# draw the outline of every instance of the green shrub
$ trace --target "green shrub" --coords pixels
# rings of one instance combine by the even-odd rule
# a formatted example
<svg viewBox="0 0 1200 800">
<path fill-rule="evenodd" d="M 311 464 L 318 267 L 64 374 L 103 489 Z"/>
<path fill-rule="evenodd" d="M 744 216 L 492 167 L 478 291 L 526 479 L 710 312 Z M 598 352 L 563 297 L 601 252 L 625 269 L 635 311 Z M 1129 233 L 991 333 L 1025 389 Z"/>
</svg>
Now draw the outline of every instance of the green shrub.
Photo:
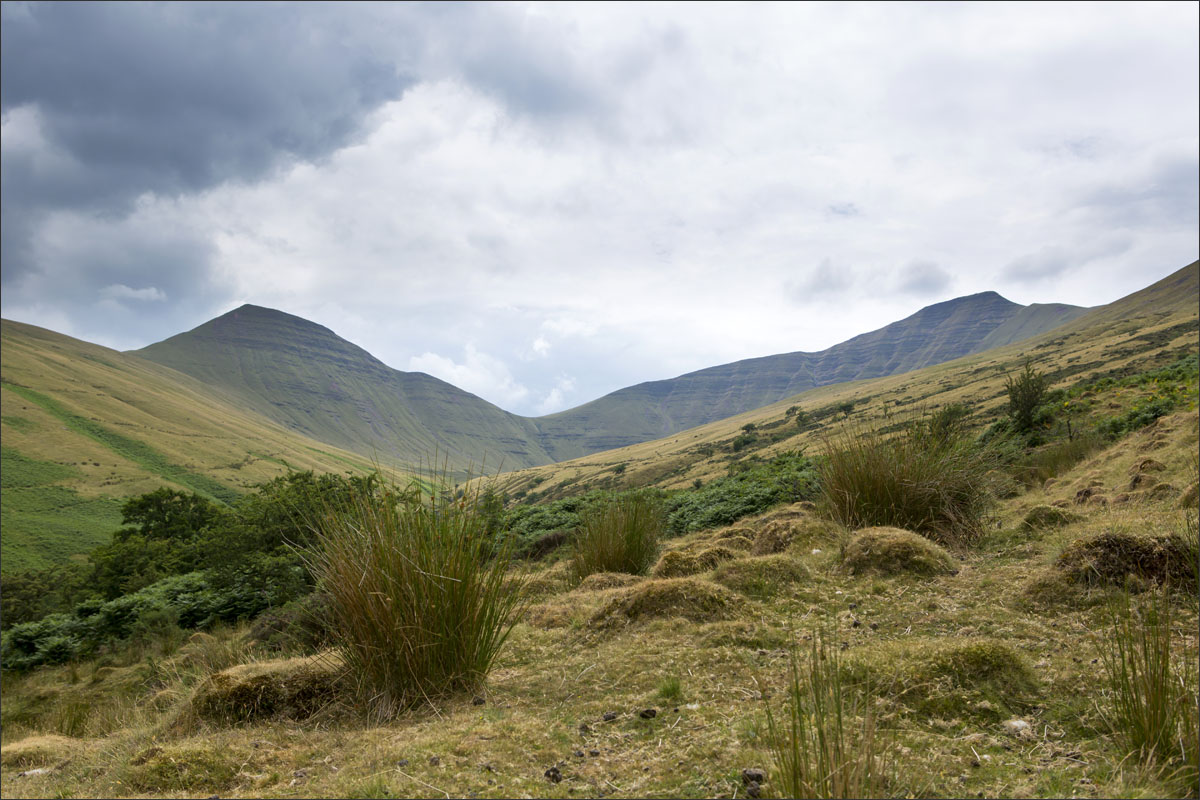
<svg viewBox="0 0 1200 800">
<path fill-rule="evenodd" d="M 641 575 L 646 573 L 657 559 L 660 540 L 665 532 L 666 520 L 663 504 L 656 495 L 645 492 L 636 492 L 613 497 L 607 504 L 590 508 L 582 515 L 572 554 L 572 572 L 578 580 L 597 572 L 618 572 Z"/>
<path fill-rule="evenodd" d="M 787 698 L 779 721 L 768 704 L 767 711 L 769 745 L 774 763 L 773 785 L 779 796 L 797 798 L 858 798 L 887 796 L 889 775 L 893 768 L 889 737 L 879 731 L 871 696 L 864 687 L 848 683 L 841 668 L 839 651 L 827 644 L 825 634 L 813 634 L 807 660 L 801 665 L 799 655 L 792 653 Z"/>
<path fill-rule="evenodd" d="M 1035 413 L 1042 402 L 1049 384 L 1048 377 L 1033 368 L 1031 363 L 1027 361 L 1022 372 L 1015 376 L 1006 376 L 1005 387 L 1009 397 L 1009 415 L 1015 430 L 1022 433 L 1031 431 L 1034 426 Z"/>
<path fill-rule="evenodd" d="M 675 494 L 667 500 L 668 526 L 671 532 L 677 534 L 728 525 L 746 516 L 760 513 L 776 505 L 812 499 L 817 493 L 817 473 L 811 460 L 798 451 L 780 454 L 769 461 L 752 465 L 743 471 L 716 479 L 700 487 Z"/>
<path fill-rule="evenodd" d="M 385 719 L 417 703 L 479 688 L 518 617 L 521 592 L 505 577 L 511 558 L 511 546 L 495 547 L 473 496 L 455 500 L 441 491 L 396 497 L 361 491 L 346 512 L 332 511 L 322 520 L 316 533 L 317 546 L 308 553 L 310 568 L 330 600 L 333 623 L 330 633 L 360 691 L 376 718 Z M 432 475 L 428 482 L 440 487 L 444 476 Z"/>
<path fill-rule="evenodd" d="M 850 529 L 884 526 L 916 531 L 944 545 L 960 545 L 975 540 L 983 533 L 983 516 L 993 502 L 989 459 L 976 444 L 956 435 L 933 436 L 927 426 L 918 424 L 888 439 L 880 431 L 846 431 L 828 441 L 829 455 L 820 468 L 820 488 L 824 505 L 833 518 Z"/>
</svg>

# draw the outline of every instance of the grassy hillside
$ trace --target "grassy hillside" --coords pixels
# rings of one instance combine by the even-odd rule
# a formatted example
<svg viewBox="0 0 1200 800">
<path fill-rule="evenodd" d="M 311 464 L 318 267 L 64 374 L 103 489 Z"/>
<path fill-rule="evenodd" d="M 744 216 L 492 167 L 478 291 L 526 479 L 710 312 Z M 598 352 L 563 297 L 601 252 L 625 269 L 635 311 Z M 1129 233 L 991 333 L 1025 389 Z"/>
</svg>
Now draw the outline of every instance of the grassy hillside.
<svg viewBox="0 0 1200 800">
<path fill-rule="evenodd" d="M 758 409 L 652 441 L 505 475 L 502 482 L 509 494 L 549 498 L 559 497 L 593 488 L 615 488 L 645 485 L 683 487 L 727 473 L 731 464 L 796 448 L 820 451 L 823 439 L 844 420 L 865 427 L 890 424 L 921 409 L 962 402 L 972 409 L 974 418 L 994 417 L 1007 402 L 1003 381 L 1027 360 L 1050 376 L 1057 386 L 1091 375 L 1119 374 L 1161 366 L 1198 351 L 1198 265 L 1193 263 L 1147 288 L 1111 304 L 1094 309 L 1059 327 L 1030 339 L 908 373 L 811 389 Z M 794 408 L 807 414 L 812 424 L 802 430 L 788 410 Z M 756 428 L 740 446 L 735 445 L 747 424 Z"/>
<path fill-rule="evenodd" d="M 369 470 L 370 460 L 292 433 L 264 418 L 223 401 L 195 379 L 146 361 L 32 326 L 5 320 L 0 328 L 3 343 L 0 382 L 0 423 L 3 431 L 2 562 L 4 571 L 46 566 L 104 543 L 120 521 L 120 501 L 166 484 L 228 502 L 247 487 L 293 468 L 336 472 Z"/>
<path fill-rule="evenodd" d="M 139 356 L 178 370 L 224 391 L 228 397 L 303 435 L 388 462 L 412 465 L 436 452 L 449 459 L 458 470 L 485 462 L 490 467 L 517 467 L 550 462 L 553 457 L 539 445 L 535 424 L 429 375 L 396 371 L 326 328 L 282 312 L 246 305 L 191 330 L 135 352 Z"/>
<path fill-rule="evenodd" d="M 1178 488 L 1195 481 L 1194 460 L 1200 432 L 1194 406 L 1110 445 L 1049 483 L 1005 500 L 991 515 L 987 534 L 967 549 L 941 554 L 941 568 L 928 575 L 863 557 L 854 537 L 804 502 L 669 540 L 651 575 L 601 574 L 578 583 L 564 560 L 518 565 L 511 578 L 524 580 L 528 606 L 504 647 L 483 692 L 445 697 L 381 723 L 358 710 L 349 686 L 337 683 L 342 663 L 337 654 L 271 650 L 266 624 L 191 634 L 175 630 L 78 663 L 6 677 L 1 703 L 0 789 L 6 797 L 572 797 L 746 797 L 750 774 L 763 779 L 762 796 L 787 796 L 767 717 L 785 714 L 793 657 L 806 675 L 814 636 L 823 640 L 848 697 L 863 690 L 868 704 L 845 716 L 850 760 L 862 760 L 863 709 L 872 709 L 883 777 L 874 794 L 894 797 L 1195 797 L 1191 779 L 1130 755 L 1111 723 L 1114 703 L 1106 658 L 1123 602 L 1144 611 L 1160 595 L 1173 623 L 1166 631 L 1175 675 L 1196 667 L 1197 608 L 1194 590 L 1154 594 L 1152 579 L 1136 576 L 1132 598 L 1112 579 L 1087 583 L 1063 556 L 1119 531 L 1125 541 L 1162 541 L 1189 529 Z M 1112 498 L 1145 471 L 1148 460 L 1164 492 L 1143 491 L 1126 505 L 1074 502 L 1080 488 L 1100 488 Z M 1049 524 L 1029 525 L 1051 503 L 1068 512 Z"/>
<path fill-rule="evenodd" d="M 797 352 L 750 359 L 705 369 L 668 380 L 650 382 L 622 389 L 579 407 L 536 420 L 544 437 L 557 442 L 556 452 L 563 457 L 573 457 L 653 439 L 745 412 L 820 386 L 906 372 L 1035 335 L 1070 320 L 1087 309 L 1060 304 L 1021 307 L 990 291 L 928 306 L 909 317 L 816 353 Z"/>
</svg>

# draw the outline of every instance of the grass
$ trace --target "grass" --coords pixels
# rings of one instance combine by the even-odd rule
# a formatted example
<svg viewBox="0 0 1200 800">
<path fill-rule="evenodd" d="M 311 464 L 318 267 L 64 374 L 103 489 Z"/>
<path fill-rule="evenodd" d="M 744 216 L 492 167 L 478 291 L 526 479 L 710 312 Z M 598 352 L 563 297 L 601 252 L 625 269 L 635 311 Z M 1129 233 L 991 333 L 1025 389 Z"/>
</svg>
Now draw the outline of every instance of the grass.
<svg viewBox="0 0 1200 800">
<path fill-rule="evenodd" d="M 330 600 L 332 621 L 331 634 L 363 699 L 376 719 L 389 719 L 421 702 L 438 702 L 450 695 L 480 690 L 520 611 L 520 587 L 505 579 L 512 549 L 496 551 L 471 495 L 456 500 L 439 490 L 397 501 L 386 492 L 359 492 L 348 509 L 330 509 L 317 524 L 318 547 L 309 555 L 310 568 Z"/>
<path fill-rule="evenodd" d="M 1197 653 L 1194 637 L 1190 644 L 1182 644 L 1174 623 L 1172 607 L 1168 592 L 1163 589 L 1150 592 L 1145 601 L 1133 606 L 1127 595 L 1110 609 L 1111 623 L 1101 640 L 1099 648 L 1110 704 L 1105 708 L 1104 716 L 1124 752 L 1141 763 L 1157 765 L 1169 776 L 1168 780 L 1194 792 L 1200 779 L 1200 744 L 1200 720 L 1197 709 L 1198 678 Z"/>
<path fill-rule="evenodd" d="M 649 493 L 632 493 L 615 496 L 609 503 L 587 509 L 582 515 L 572 554 L 572 571 L 578 581 L 592 574 L 604 572 L 618 572 L 638 575 L 645 574 L 656 561 L 660 542 L 666 527 L 666 516 L 661 500 Z"/>
<path fill-rule="evenodd" d="M 781 719 L 767 705 L 768 739 L 777 777 L 771 779 L 773 788 L 783 798 L 866 798 L 887 796 L 892 762 L 888 733 L 880 730 L 872 698 L 863 687 L 847 683 L 841 667 L 838 649 L 830 646 L 826 632 L 812 634 L 807 660 L 793 650 L 790 663 L 790 679 Z"/>
<path fill-rule="evenodd" d="M 990 489 L 990 463 L 977 446 L 960 436 L 936 436 L 918 424 L 890 438 L 876 430 L 845 429 L 828 440 L 828 456 L 820 468 L 822 500 L 832 517 L 848 528 L 893 527 L 920 533 L 943 545 L 965 545 L 979 538 L 983 532 L 984 516 L 995 500 Z"/>
</svg>

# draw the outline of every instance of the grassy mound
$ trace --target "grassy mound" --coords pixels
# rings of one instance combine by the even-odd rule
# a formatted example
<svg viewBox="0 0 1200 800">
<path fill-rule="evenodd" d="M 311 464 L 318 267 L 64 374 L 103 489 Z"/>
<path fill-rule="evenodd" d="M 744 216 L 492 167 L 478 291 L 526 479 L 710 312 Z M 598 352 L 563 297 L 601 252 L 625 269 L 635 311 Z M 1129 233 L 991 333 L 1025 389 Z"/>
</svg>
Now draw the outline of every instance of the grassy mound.
<svg viewBox="0 0 1200 800">
<path fill-rule="evenodd" d="M 1066 574 L 1054 568 L 1044 568 L 1034 572 L 1030 578 L 1021 585 L 1020 592 L 1020 604 L 1028 608 L 1057 615 L 1064 610 L 1073 610 L 1095 606 L 1110 600 L 1119 589 L 1112 587 L 1089 586 L 1074 580 Z"/>
<path fill-rule="evenodd" d="M 26 768 L 43 766 L 60 762 L 70 757 L 79 746 L 78 740 L 58 735 L 49 734 L 31 736 L 0 747 L 0 765 L 6 768 Z"/>
<path fill-rule="evenodd" d="M 1055 562 L 1056 568 L 1075 581 L 1087 585 L 1123 585 L 1129 577 L 1160 583 L 1167 582 L 1192 589 L 1196 588 L 1197 552 L 1195 539 L 1179 534 L 1155 535 L 1136 534 L 1117 530 L 1111 530 L 1075 540 L 1066 547 Z"/>
<path fill-rule="evenodd" d="M 759 623 L 739 620 L 715 622 L 704 626 L 699 638 L 700 645 L 704 647 L 729 647 L 751 649 L 777 649 L 785 647 L 790 640 L 787 634 L 780 629 Z"/>
<path fill-rule="evenodd" d="M 1179 508 L 1195 508 L 1200 498 L 1200 482 L 1193 482 L 1188 488 L 1181 493 L 1178 504 Z"/>
<path fill-rule="evenodd" d="M 886 575 L 892 575 L 904 573 L 930 576 L 957 573 L 954 561 L 942 547 L 920 535 L 902 529 L 889 527 L 875 527 L 861 530 L 855 533 L 843 551 L 843 565 L 852 574 L 871 572 Z"/>
<path fill-rule="evenodd" d="M 1028 531 L 1032 531 L 1057 528 L 1072 524 L 1081 521 L 1083 517 L 1068 510 L 1048 505 L 1038 505 L 1031 509 L 1022 520 L 1021 527 Z"/>
<path fill-rule="evenodd" d="M 742 558 L 722 564 L 714 573 L 714 580 L 732 590 L 756 598 L 765 598 L 773 596 L 781 590 L 806 580 L 811 576 L 804 564 L 789 555 L 781 553 L 767 556 Z"/>
<path fill-rule="evenodd" d="M 127 773 L 128 783 L 135 790 L 148 793 L 173 792 L 217 792 L 228 789 L 236 782 L 239 771 L 240 761 L 216 746 L 205 747 L 187 746 L 150 747 L 131 760 Z"/>
<path fill-rule="evenodd" d="M 753 529 L 742 526 L 736 526 L 717 532 L 714 538 L 718 544 L 740 550 L 749 550 L 753 545 L 755 534 Z"/>
<path fill-rule="evenodd" d="M 605 603 L 592 618 L 592 624 L 601 629 L 648 619 L 681 617 L 694 622 L 708 622 L 730 618 L 736 615 L 741 605 L 740 599 L 723 587 L 711 582 L 691 577 L 647 580 L 622 592 Z"/>
<path fill-rule="evenodd" d="M 809 517 L 801 513 L 795 513 L 783 518 L 770 519 L 757 530 L 751 550 L 752 555 L 766 555 L 783 552 L 796 543 L 829 542 L 836 538 L 835 526 L 829 522 Z"/>
<path fill-rule="evenodd" d="M 601 591 L 610 589 L 627 587 L 643 579 L 640 577 L 626 573 L 603 572 L 592 574 L 583 579 L 577 588 L 582 591 Z"/>
<path fill-rule="evenodd" d="M 939 639 L 905 639 L 858 651 L 846 661 L 851 677 L 874 685 L 878 692 L 889 694 L 914 711 L 947 719 L 981 717 L 997 720 L 1032 703 L 1038 690 L 1036 676 L 1021 654 L 1004 643 L 990 639 L 943 640 Z"/>
<path fill-rule="evenodd" d="M 192 708 L 200 718 L 224 724 L 272 718 L 298 720 L 311 717 L 339 696 L 341 664 L 332 659 L 292 658 L 241 665 L 224 670 L 209 677 L 198 689 L 192 701 Z"/>
<path fill-rule="evenodd" d="M 738 557 L 738 553 L 726 547 L 718 545 L 698 551 L 674 550 L 665 552 L 653 568 L 652 573 L 655 577 L 662 578 L 683 577 L 709 571 L 721 563 Z"/>
</svg>

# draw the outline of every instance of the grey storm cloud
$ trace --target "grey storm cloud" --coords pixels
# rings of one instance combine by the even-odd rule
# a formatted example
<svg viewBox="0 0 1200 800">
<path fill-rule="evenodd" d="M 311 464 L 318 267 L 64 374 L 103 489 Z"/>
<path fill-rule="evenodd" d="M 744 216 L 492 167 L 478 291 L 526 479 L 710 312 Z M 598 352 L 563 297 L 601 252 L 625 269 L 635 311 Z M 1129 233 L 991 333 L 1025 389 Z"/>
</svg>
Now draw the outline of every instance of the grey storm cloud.
<svg viewBox="0 0 1200 800">
<path fill-rule="evenodd" d="M 5 115 L 23 107 L 34 107 L 44 147 L 56 153 L 58 165 L 51 171 L 39 165 L 40 152 L 7 153 L 3 163 L 4 283 L 31 270 L 29 240 L 45 212 L 68 209 L 112 215 L 122 213 L 142 193 L 174 194 L 202 190 L 228 180 L 255 180 L 286 158 L 315 159 L 345 144 L 359 129 L 365 116 L 383 101 L 398 96 L 411 81 L 394 66 L 370 54 L 342 34 L 338 10 L 324 5 L 199 4 L 5 3 L 0 44 L 0 104 Z"/>
</svg>

